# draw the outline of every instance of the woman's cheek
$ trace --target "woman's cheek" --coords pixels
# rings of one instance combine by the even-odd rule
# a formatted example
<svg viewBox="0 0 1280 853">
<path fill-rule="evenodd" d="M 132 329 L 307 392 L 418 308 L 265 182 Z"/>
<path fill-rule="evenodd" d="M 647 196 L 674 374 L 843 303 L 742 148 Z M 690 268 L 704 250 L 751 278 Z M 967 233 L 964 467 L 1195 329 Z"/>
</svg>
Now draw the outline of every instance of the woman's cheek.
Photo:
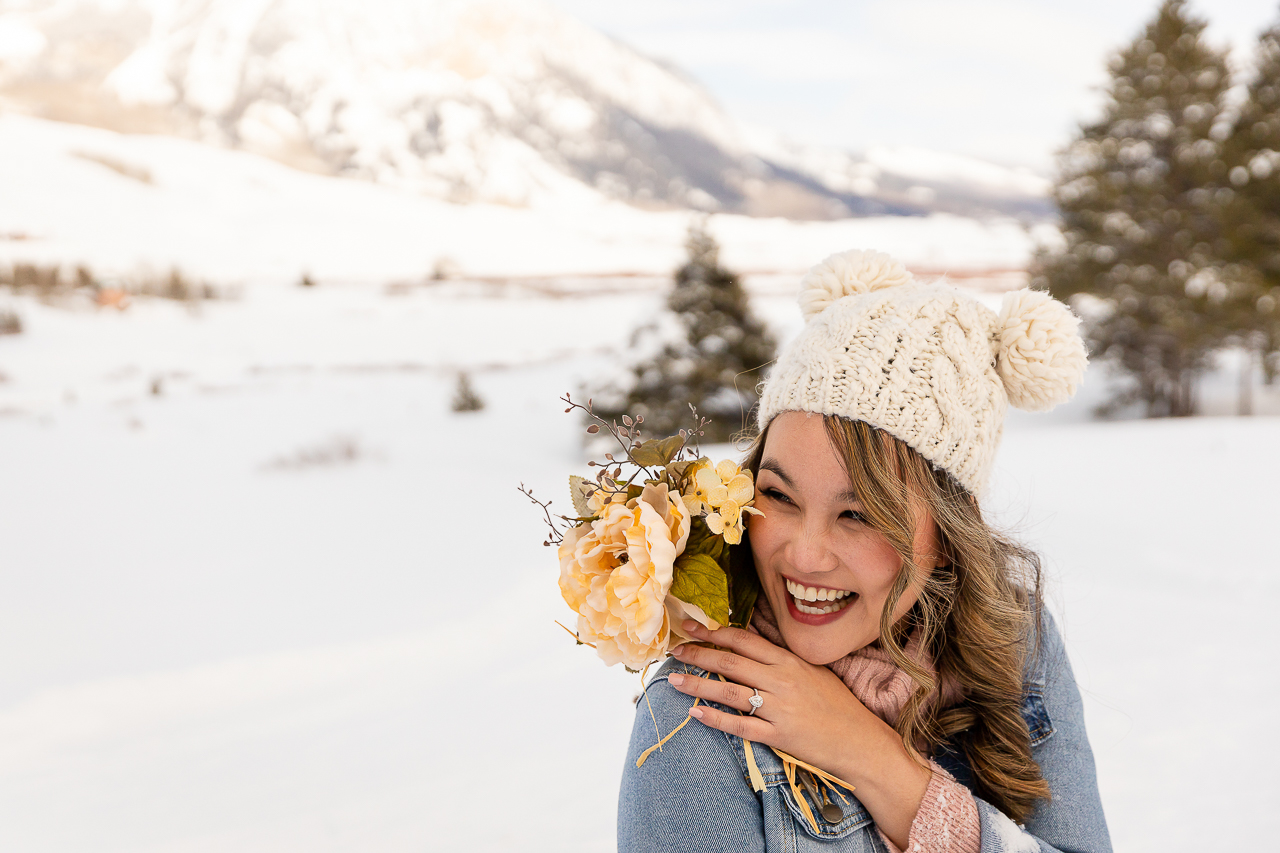
<svg viewBox="0 0 1280 853">
<path fill-rule="evenodd" d="M 767 516 L 748 516 L 749 520 L 747 524 L 748 539 L 757 568 L 771 570 L 770 559 L 779 546 L 779 539 L 782 534 L 778 521 Z"/>
</svg>

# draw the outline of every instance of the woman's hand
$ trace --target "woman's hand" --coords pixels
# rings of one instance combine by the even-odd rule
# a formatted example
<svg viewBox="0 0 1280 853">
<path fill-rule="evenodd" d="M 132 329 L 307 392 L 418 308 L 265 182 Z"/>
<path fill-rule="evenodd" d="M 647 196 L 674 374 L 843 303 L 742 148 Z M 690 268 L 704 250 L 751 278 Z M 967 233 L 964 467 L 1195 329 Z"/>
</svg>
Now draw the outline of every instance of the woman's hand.
<svg viewBox="0 0 1280 853">
<path fill-rule="evenodd" d="M 686 643 L 672 652 L 678 660 L 722 676 L 727 680 L 672 674 L 667 679 L 677 691 L 742 711 L 741 715 L 699 705 L 688 712 L 702 723 L 735 736 L 774 747 L 858 787 L 858 797 L 884 833 L 902 849 L 931 776 L 931 770 L 907 753 L 895 731 L 866 708 L 837 676 L 826 667 L 813 665 L 755 633 L 733 627 L 710 630 L 689 620 L 682 628 L 698 640 L 720 647 L 716 650 Z M 755 690 L 764 701 L 754 715 L 747 716 Z"/>
</svg>

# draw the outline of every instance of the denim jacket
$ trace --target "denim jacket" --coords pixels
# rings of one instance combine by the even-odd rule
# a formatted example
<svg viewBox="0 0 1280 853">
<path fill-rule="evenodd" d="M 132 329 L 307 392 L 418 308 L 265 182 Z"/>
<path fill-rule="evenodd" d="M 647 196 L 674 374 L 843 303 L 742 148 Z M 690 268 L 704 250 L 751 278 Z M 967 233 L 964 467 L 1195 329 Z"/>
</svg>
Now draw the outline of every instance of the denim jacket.
<svg viewBox="0 0 1280 853">
<path fill-rule="evenodd" d="M 885 849 L 870 815 L 852 795 L 842 820 L 832 825 L 818 816 L 819 832 L 813 832 L 784 777 L 781 762 L 769 748 L 758 745 L 752 750 L 767 787 L 760 793 L 751 790 L 742 740 L 692 720 L 641 768 L 634 766 L 638 756 L 658 740 L 650 708 L 640 699 L 619 795 L 618 849 L 627 853 L 646 851 L 859 851 L 884 853 Z M 1069 853 L 1109 853 L 1111 846 L 1096 782 L 1095 764 L 1085 730 L 1080 697 L 1059 632 L 1046 612 L 1040 648 L 1025 677 L 1022 711 L 1031 735 L 1032 754 L 1052 792 L 1052 799 L 1040 802 L 1022 827 L 975 795 L 981 821 L 981 853 Z M 672 672 L 706 675 L 703 671 L 670 658 L 647 687 L 648 703 L 664 736 L 683 721 L 694 700 L 666 683 Z M 965 785 L 972 787 L 972 776 L 961 751 L 943 750 L 932 758 Z"/>
</svg>

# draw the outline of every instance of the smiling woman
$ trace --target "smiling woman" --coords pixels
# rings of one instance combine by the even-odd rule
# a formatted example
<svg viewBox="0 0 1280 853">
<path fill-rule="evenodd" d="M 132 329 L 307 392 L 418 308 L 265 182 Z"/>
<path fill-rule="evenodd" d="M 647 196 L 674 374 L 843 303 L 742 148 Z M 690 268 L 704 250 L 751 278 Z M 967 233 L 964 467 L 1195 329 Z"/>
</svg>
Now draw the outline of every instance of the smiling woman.
<svg viewBox="0 0 1280 853">
<path fill-rule="evenodd" d="M 897 261 L 876 253 L 850 252 L 828 258 L 802 281 L 800 301 L 809 323 L 766 380 L 758 420 L 760 431 L 743 465 L 756 475 L 756 507 L 744 539 L 762 590 L 749 630 L 684 625 L 694 642 L 676 649 L 648 687 L 649 706 L 639 710 L 620 797 L 619 846 L 621 850 L 885 850 L 895 851 L 1110 850 L 1077 688 L 1055 627 L 1040 605 L 1038 558 L 986 525 L 979 503 L 1009 404 L 1042 411 L 1072 396 L 1086 363 L 1074 315 L 1042 293 L 1011 293 L 998 316 L 971 298 L 944 286 L 918 284 Z M 682 740 L 653 755 L 654 721 L 672 731 L 687 716 L 699 721 Z M 799 771 L 806 764 L 822 769 L 855 793 Z"/>
<path fill-rule="evenodd" d="M 889 491 L 904 479 L 897 471 L 889 472 L 888 488 L 867 473 L 866 457 L 847 445 L 845 429 L 856 430 L 859 425 L 834 417 L 822 418 L 795 411 L 778 415 L 748 458 L 748 467 L 757 474 L 759 520 L 751 525 L 750 545 L 762 587 L 774 612 L 787 615 L 778 625 L 789 649 L 812 664 L 826 665 L 879 639 L 882 614 L 905 559 L 914 559 L 931 569 L 943 566 L 936 524 L 927 512 L 920 491 L 895 502 Z M 914 581 L 890 609 L 892 623 L 896 625 L 917 600 L 924 582 L 933 575 L 916 571 Z M 868 514 L 887 521 L 908 546 L 900 554 L 891 540 L 868 523 Z M 869 448 L 876 459 L 892 452 L 896 445 L 873 439 Z M 837 447 L 847 451 L 853 466 L 846 466 Z M 867 488 L 850 487 L 854 479 L 866 480 Z M 806 630 L 831 625 L 830 631 Z M 905 518 L 897 518 L 894 510 L 905 511 Z"/>
</svg>

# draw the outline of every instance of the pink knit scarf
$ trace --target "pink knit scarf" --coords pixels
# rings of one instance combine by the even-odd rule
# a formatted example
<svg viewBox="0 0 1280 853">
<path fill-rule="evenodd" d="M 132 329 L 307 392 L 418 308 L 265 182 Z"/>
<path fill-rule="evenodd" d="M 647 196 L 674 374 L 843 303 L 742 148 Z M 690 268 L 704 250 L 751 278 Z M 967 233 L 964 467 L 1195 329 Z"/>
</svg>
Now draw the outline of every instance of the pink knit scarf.
<svg viewBox="0 0 1280 853">
<path fill-rule="evenodd" d="M 895 725 L 902 710 L 917 684 L 913 678 L 894 664 L 887 653 L 879 647 L 867 646 L 827 665 L 866 707 L 891 726 Z M 779 646 L 786 647 L 774 616 L 765 595 L 761 593 L 757 600 L 751 625 L 759 634 Z M 918 631 L 912 631 L 904 650 L 908 657 L 932 675 L 936 672 L 933 660 L 921 647 Z M 951 677 L 939 679 L 939 690 L 934 699 L 940 694 L 943 709 L 956 704 L 962 699 L 961 690 Z"/>
</svg>

